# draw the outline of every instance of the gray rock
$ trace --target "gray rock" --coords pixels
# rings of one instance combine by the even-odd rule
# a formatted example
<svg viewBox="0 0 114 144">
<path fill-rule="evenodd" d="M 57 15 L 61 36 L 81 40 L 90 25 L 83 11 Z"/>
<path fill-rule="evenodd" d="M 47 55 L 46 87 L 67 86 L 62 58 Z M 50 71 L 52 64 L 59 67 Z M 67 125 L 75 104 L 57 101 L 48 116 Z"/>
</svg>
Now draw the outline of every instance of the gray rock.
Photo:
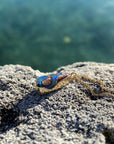
<svg viewBox="0 0 114 144">
<path fill-rule="evenodd" d="M 33 69 L 27 66 L 13 65 L 6 65 L 0 67 L 0 143 L 7 144 L 56 144 L 114 144 L 114 98 L 107 96 L 98 97 L 94 98 L 86 87 L 79 83 L 75 81 L 71 82 L 60 90 L 51 93 L 47 95 L 41 96 L 38 95 L 35 90 L 35 81 L 37 77 L 44 74 L 37 70 L 33 70 Z M 58 68 L 56 72 L 68 72 L 70 73 L 75 72 L 81 75 L 86 75 L 92 78 L 99 79 L 104 81 L 106 87 L 114 89 L 114 64 L 108 64 L 89 62 L 85 62 L 81 63 L 74 63 L 74 64 Z"/>
</svg>

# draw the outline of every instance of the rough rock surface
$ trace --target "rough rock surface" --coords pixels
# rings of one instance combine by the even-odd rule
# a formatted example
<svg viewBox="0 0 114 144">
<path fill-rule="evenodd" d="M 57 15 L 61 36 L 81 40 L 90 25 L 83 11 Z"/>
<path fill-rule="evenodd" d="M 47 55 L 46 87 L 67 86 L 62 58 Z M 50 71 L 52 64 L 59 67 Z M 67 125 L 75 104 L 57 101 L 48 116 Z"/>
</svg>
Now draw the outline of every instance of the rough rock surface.
<svg viewBox="0 0 114 144">
<path fill-rule="evenodd" d="M 36 93 L 35 88 L 35 81 L 37 77 L 43 75 L 40 71 L 34 70 L 28 66 L 14 65 L 6 65 L 0 67 L 0 143 L 7 144 L 28 144 L 26 143 L 33 144 L 68 144 L 114 144 L 114 98 L 106 96 L 99 97 L 95 98 L 89 93 L 88 89 L 79 83 L 75 81 L 71 82 L 66 86 L 59 90 L 44 96 L 40 96 Z M 85 62 L 83 63 L 76 63 L 57 69 L 57 72 L 68 72 L 70 73 L 75 72 L 81 75 L 82 74 L 86 75 L 92 78 L 103 80 L 106 86 L 114 89 L 114 64 L 108 64 L 89 62 Z"/>
</svg>

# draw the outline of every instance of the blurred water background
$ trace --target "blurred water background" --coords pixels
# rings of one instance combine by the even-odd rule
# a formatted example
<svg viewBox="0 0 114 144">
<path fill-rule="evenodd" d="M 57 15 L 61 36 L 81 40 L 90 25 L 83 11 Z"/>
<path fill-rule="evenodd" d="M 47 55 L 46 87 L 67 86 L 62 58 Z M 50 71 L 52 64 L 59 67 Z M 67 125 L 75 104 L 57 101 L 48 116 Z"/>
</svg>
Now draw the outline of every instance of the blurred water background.
<svg viewBox="0 0 114 144">
<path fill-rule="evenodd" d="M 26 65 L 30 66 L 35 69 L 38 69 L 43 72 L 52 71 L 63 65 L 71 64 L 75 62 L 92 61 L 110 63 L 114 63 L 114 0 L 51 0 L 0 0 L 0 65 L 11 64 L 19 64 Z"/>
</svg>

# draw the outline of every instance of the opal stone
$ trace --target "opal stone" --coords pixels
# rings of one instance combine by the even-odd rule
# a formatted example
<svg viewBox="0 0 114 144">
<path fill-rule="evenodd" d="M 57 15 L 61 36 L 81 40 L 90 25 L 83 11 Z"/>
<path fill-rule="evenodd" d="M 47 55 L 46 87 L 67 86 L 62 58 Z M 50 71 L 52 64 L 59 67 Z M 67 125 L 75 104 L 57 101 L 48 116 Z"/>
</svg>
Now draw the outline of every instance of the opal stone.
<svg viewBox="0 0 114 144">
<path fill-rule="evenodd" d="M 67 77 L 67 74 L 59 73 L 57 74 L 51 74 L 46 76 L 42 76 L 37 78 L 36 83 L 37 87 L 43 87 L 49 89 L 53 88 L 57 83 Z"/>
</svg>

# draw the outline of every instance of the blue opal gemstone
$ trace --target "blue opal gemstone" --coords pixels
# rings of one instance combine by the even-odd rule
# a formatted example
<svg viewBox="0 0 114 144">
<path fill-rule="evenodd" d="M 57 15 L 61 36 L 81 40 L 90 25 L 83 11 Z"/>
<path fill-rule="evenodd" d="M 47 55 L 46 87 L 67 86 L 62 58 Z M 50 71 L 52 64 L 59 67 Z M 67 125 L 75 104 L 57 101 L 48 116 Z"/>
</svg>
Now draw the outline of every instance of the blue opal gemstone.
<svg viewBox="0 0 114 144">
<path fill-rule="evenodd" d="M 36 85 L 39 87 L 43 87 L 49 89 L 53 88 L 59 81 L 66 77 L 66 74 L 64 77 L 62 73 L 58 73 L 60 74 L 52 74 L 45 76 L 38 77 L 36 81 Z M 62 77 L 63 76 L 63 78 L 59 78 Z"/>
</svg>

